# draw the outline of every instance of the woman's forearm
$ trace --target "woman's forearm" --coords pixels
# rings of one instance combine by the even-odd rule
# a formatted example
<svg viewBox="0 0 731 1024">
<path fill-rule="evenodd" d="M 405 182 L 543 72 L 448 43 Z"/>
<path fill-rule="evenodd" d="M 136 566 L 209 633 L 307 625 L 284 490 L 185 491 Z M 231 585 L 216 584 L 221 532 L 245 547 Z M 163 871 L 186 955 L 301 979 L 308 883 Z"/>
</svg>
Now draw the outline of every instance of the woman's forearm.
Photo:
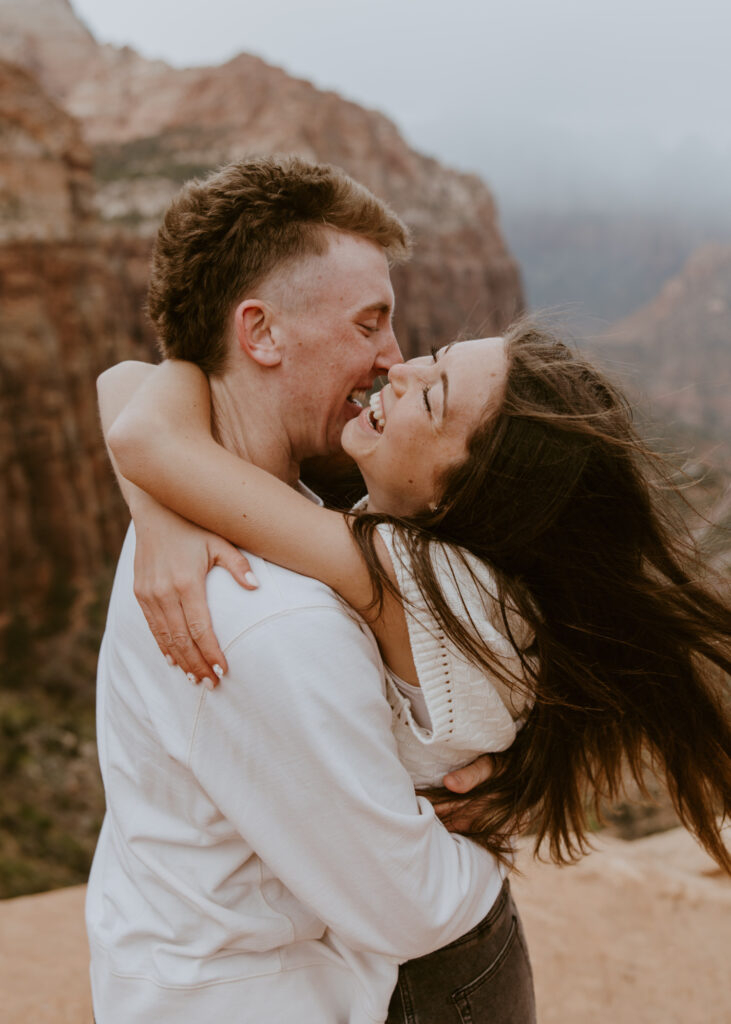
<svg viewBox="0 0 731 1024">
<path fill-rule="evenodd" d="M 169 362 L 154 370 L 110 428 L 108 442 L 123 475 L 179 514 L 250 551 L 293 570 L 323 580 L 356 608 L 365 609 L 373 599 L 369 573 L 342 515 L 318 507 L 279 479 L 243 460 L 219 445 L 212 437 L 210 426 L 210 394 L 206 377 L 192 364 Z"/>
</svg>

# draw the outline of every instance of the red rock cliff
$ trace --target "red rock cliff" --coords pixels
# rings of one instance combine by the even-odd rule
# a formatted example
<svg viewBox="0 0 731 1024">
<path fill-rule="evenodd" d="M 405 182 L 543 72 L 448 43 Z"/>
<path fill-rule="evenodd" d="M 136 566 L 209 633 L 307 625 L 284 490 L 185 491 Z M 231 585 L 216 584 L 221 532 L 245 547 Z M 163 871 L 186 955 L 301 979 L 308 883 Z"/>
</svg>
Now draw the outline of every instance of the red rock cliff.
<svg viewBox="0 0 731 1024">
<path fill-rule="evenodd" d="M 73 592 L 82 590 L 118 548 L 124 517 L 110 474 L 98 429 L 94 384 L 96 375 L 113 361 L 147 351 L 125 255 L 125 243 L 102 238 L 92 210 L 91 156 L 75 121 L 54 104 L 31 76 L 16 66 L 0 63 L 0 132 L 4 142 L 0 167 L 0 500 L 3 539 L 0 569 L 0 627 L 18 614 L 36 624 L 49 612 L 49 605 L 70 604 Z"/>
<path fill-rule="evenodd" d="M 412 227 L 417 244 L 413 263 L 394 274 L 399 312 L 397 326 L 406 355 L 461 334 L 496 333 L 523 305 L 518 270 L 502 239 L 491 193 L 477 177 L 455 172 L 412 150 L 387 118 L 295 78 L 253 56 L 242 54 L 220 67 L 178 69 L 144 59 L 131 50 L 97 46 L 64 0 L 0 0 L 0 32 L 7 25 L 5 48 L 17 62 L 25 59 L 41 72 L 53 95 L 79 120 L 95 154 L 99 188 L 97 202 L 102 217 L 122 223 L 145 237 L 152 233 L 166 204 L 185 178 L 247 154 L 288 151 L 339 165 L 390 202 Z M 43 28 L 52 24 L 60 40 L 57 46 Z"/>
<path fill-rule="evenodd" d="M 49 601 L 66 601 L 71 590 L 84 587 L 101 563 L 116 552 L 124 519 L 104 454 L 96 422 L 94 377 L 109 364 L 132 353 L 149 354 L 151 341 L 142 313 L 146 258 L 161 211 L 184 179 L 246 154 L 288 151 L 339 165 L 389 201 L 412 227 L 417 243 L 413 263 L 396 271 L 397 329 L 407 356 L 460 334 L 497 333 L 522 305 L 518 270 L 502 239 L 490 190 L 476 177 L 455 172 L 409 148 L 391 121 L 244 54 L 219 67 L 176 70 L 123 49 L 98 45 L 66 0 L 0 0 L 0 56 L 11 60 L 0 68 L 0 301 L 0 458 L 4 540 L 0 578 L 0 617 L 20 612 L 39 622 Z"/>
<path fill-rule="evenodd" d="M 677 275 L 669 280 L 652 301 L 614 326 L 602 344 L 602 353 L 620 365 L 633 368 L 633 374 L 661 413 L 673 422 L 691 427 L 725 446 L 728 460 L 731 435 L 731 246 L 707 245 L 696 251 Z"/>
</svg>

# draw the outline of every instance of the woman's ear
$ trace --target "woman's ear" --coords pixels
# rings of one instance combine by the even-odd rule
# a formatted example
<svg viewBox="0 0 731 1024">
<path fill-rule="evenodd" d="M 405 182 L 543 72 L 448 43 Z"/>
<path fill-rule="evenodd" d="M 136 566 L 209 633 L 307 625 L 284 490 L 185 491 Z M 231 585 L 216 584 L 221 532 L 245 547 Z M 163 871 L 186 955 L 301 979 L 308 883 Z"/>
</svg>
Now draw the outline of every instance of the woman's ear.
<svg viewBox="0 0 731 1024">
<path fill-rule="evenodd" d="M 261 366 L 271 367 L 281 364 L 282 352 L 272 329 L 272 311 L 265 301 L 254 299 L 247 299 L 239 304 L 234 311 L 234 327 L 238 345 L 244 353 Z"/>
</svg>

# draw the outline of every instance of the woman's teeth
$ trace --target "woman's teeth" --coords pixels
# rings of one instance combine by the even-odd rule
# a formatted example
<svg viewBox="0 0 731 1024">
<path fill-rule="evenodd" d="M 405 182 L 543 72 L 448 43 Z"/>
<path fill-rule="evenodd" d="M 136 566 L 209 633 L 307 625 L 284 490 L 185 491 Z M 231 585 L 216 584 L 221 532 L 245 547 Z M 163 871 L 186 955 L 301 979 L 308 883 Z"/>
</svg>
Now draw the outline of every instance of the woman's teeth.
<svg viewBox="0 0 731 1024">
<path fill-rule="evenodd" d="M 381 391 L 370 396 L 370 407 L 369 418 L 372 426 L 380 433 L 382 433 L 385 425 L 385 418 L 381 396 Z"/>
</svg>

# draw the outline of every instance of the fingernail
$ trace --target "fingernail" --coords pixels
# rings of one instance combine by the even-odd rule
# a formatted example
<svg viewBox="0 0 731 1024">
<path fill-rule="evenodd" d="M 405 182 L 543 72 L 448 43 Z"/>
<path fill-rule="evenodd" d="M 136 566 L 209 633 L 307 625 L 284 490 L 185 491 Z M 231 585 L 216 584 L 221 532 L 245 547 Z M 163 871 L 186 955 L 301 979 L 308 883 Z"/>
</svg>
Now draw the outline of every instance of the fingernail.
<svg viewBox="0 0 731 1024">
<path fill-rule="evenodd" d="M 213 681 L 207 677 L 202 678 L 202 684 L 207 690 L 212 692 L 215 687 Z"/>
<path fill-rule="evenodd" d="M 251 572 L 247 572 L 244 578 L 248 585 L 254 588 L 258 587 L 259 583 L 257 577 Z"/>
<path fill-rule="evenodd" d="M 224 672 L 222 668 L 219 664 L 213 664 L 213 671 L 220 680 L 223 676 Z"/>
<path fill-rule="evenodd" d="M 176 663 L 170 654 L 165 654 L 165 659 L 168 665 L 172 667 L 176 665 Z"/>
<path fill-rule="evenodd" d="M 190 672 L 186 674 L 186 677 L 190 683 L 195 684 L 197 684 L 197 680 L 196 676 L 192 673 L 191 674 Z"/>
</svg>

